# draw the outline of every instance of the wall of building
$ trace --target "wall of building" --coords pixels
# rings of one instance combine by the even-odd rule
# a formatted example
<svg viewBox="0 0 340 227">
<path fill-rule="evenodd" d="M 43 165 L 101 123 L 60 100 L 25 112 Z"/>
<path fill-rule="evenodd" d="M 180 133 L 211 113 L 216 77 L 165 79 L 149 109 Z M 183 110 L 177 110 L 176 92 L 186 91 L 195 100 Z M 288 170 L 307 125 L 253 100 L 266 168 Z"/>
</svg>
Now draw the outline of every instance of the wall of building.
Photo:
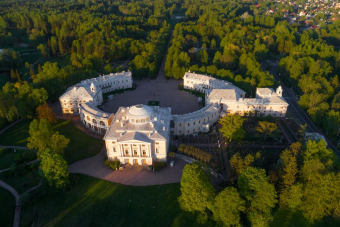
<svg viewBox="0 0 340 227">
<path fill-rule="evenodd" d="M 191 113 L 183 115 L 173 115 L 177 117 L 174 121 L 173 135 L 188 135 L 200 132 L 204 132 L 204 128 L 203 125 L 209 124 L 210 126 L 216 122 L 219 119 L 220 107 L 213 104 L 210 105 L 205 107 L 198 111 Z M 202 112 L 201 114 L 197 114 L 197 112 Z M 214 108 L 214 106 L 216 107 L 218 108 Z"/>
<path fill-rule="evenodd" d="M 85 110 L 85 109 L 80 107 L 80 117 L 81 121 L 85 127 L 94 132 L 101 134 L 105 134 L 109 127 L 109 119 L 114 115 L 112 114 L 107 117 L 100 117 L 95 115 L 90 112 Z"/>
<path fill-rule="evenodd" d="M 143 164 L 152 165 L 153 161 L 161 161 L 166 162 L 167 150 L 166 141 L 155 141 L 151 143 L 145 143 L 139 142 L 133 143 L 125 142 L 127 143 L 121 142 L 122 143 L 112 140 L 105 140 L 107 152 L 108 157 L 111 161 L 118 160 L 123 164 L 136 164 L 141 165 Z"/>
</svg>

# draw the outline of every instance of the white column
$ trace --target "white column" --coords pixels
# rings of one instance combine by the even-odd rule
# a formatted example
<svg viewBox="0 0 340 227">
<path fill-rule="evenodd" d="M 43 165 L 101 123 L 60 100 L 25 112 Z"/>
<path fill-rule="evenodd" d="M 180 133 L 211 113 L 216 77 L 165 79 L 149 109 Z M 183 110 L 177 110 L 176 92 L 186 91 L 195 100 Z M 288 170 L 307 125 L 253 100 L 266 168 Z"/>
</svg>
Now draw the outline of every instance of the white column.
<svg viewBox="0 0 340 227">
<path fill-rule="evenodd" d="M 131 157 L 134 155 L 133 152 L 132 144 L 130 144 L 130 147 Z"/>
<path fill-rule="evenodd" d="M 141 147 L 143 146 L 139 145 L 139 153 L 141 158 L 142 156 L 142 151 Z"/>
<path fill-rule="evenodd" d="M 151 146 L 151 144 L 149 144 L 149 157 L 152 157 Z"/>
</svg>

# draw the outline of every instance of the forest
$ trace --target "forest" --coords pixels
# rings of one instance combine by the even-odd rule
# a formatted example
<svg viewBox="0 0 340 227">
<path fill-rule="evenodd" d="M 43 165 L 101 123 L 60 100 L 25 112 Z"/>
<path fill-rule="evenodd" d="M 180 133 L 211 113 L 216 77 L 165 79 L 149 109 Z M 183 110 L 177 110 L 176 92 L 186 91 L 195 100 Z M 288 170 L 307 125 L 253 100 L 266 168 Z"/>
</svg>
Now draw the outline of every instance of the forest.
<svg viewBox="0 0 340 227">
<path fill-rule="evenodd" d="M 231 82 L 246 91 L 248 97 L 254 97 L 256 87 L 268 87 L 275 88 L 280 85 L 270 72 L 271 66 L 263 67 L 264 62 L 269 61 L 277 65 L 277 72 L 283 84 L 295 91 L 299 98 L 299 104 L 328 137 L 336 138 L 340 121 L 340 89 L 339 85 L 340 59 L 340 19 L 334 14 L 318 13 L 309 18 L 305 16 L 297 17 L 298 12 L 294 6 L 275 1 L 235 0 L 130 0 L 1 0 L 0 8 L 0 129 L 19 118 L 28 119 L 37 119 L 37 108 L 57 101 L 66 88 L 83 80 L 103 74 L 130 69 L 135 80 L 154 79 L 157 75 L 169 41 L 170 45 L 166 58 L 164 73 L 167 79 L 182 79 L 186 71 L 201 73 Z M 221 191 L 215 191 L 199 164 L 189 165 L 183 173 L 180 201 L 181 209 L 197 214 L 199 222 L 204 223 L 208 221 L 220 226 L 279 226 L 312 226 L 324 221 L 335 221 L 339 219 L 340 184 L 339 163 L 334 153 L 322 141 L 305 143 L 301 141 L 292 145 L 281 153 L 280 158 L 267 169 L 262 169 L 260 158 L 255 154 L 245 157 L 237 155 L 230 158 L 232 182 Z M 205 163 L 212 158 L 198 148 L 181 146 L 180 152 L 194 156 Z M 201 196 L 202 200 L 195 204 L 190 196 Z M 297 4 L 306 4 L 308 0 L 298 0 Z M 176 14 L 182 19 L 171 19 Z M 48 155 L 45 159 L 54 159 Z M 307 9 L 308 14 L 314 9 Z M 297 19 L 292 22 L 289 17 Z M 231 131 L 229 126 L 225 131 Z"/>
</svg>

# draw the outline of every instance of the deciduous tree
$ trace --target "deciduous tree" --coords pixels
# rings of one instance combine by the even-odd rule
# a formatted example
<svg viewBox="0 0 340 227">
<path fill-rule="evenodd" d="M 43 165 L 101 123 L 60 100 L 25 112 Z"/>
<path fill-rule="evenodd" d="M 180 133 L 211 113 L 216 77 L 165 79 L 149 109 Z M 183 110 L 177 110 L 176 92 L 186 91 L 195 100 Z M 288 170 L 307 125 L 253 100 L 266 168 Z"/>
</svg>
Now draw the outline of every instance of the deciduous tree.
<svg viewBox="0 0 340 227">
<path fill-rule="evenodd" d="M 265 121 L 260 121 L 259 120 L 258 125 L 256 129 L 257 131 L 263 134 L 263 138 L 265 142 L 268 135 L 272 135 L 277 129 L 277 127 L 276 123 L 269 122 Z"/>
<path fill-rule="evenodd" d="M 57 121 L 55 117 L 55 115 L 52 109 L 47 103 L 43 103 L 45 104 L 38 106 L 36 110 L 38 117 L 38 119 L 43 119 L 43 118 L 48 120 L 50 124 L 54 125 L 55 123 L 56 125 Z"/>
<path fill-rule="evenodd" d="M 43 174 L 50 186 L 54 186 L 57 188 L 65 188 L 69 183 L 69 174 L 67 162 L 64 159 L 60 154 L 53 153 L 51 150 L 47 149 L 41 153 L 41 161 L 40 170 L 41 168 Z"/>
<path fill-rule="evenodd" d="M 243 139 L 245 132 L 242 125 L 245 120 L 244 118 L 237 114 L 231 115 L 233 114 L 229 114 L 223 117 L 219 120 L 219 124 L 221 124 L 221 128 L 220 131 L 225 139 L 230 142 L 233 140 L 239 141 Z"/>
<path fill-rule="evenodd" d="M 213 199 L 214 193 L 214 187 L 210 184 L 209 179 L 205 172 L 203 171 L 201 166 L 197 163 L 192 163 L 194 164 L 189 164 L 184 167 L 182 176 L 181 181 L 181 196 L 178 198 L 181 208 L 187 211 L 194 212 L 198 212 L 202 214 L 206 213 L 207 208 Z"/>
<path fill-rule="evenodd" d="M 245 211 L 245 202 L 240 196 L 236 188 L 230 187 L 226 187 L 222 192 L 217 195 L 213 204 L 211 208 L 215 220 L 223 224 L 223 226 L 240 226 L 240 213 Z"/>
</svg>

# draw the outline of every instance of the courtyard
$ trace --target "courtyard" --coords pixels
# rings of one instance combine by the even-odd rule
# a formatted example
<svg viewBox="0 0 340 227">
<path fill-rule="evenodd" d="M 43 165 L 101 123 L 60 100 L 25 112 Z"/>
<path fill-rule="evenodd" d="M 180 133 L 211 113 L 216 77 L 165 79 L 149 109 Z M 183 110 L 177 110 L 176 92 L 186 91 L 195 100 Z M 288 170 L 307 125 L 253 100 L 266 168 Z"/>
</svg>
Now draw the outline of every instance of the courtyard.
<svg viewBox="0 0 340 227">
<path fill-rule="evenodd" d="M 197 97 L 191 94 L 184 91 L 180 91 L 178 87 L 182 82 L 182 80 L 166 80 L 163 76 L 159 76 L 154 80 L 145 80 L 133 81 L 137 86 L 136 90 L 132 91 L 127 91 L 121 94 L 114 95 L 112 99 L 107 101 L 107 103 L 102 106 L 103 110 L 110 113 L 116 113 L 118 109 L 122 106 L 126 107 L 138 104 L 143 104 L 147 105 L 151 101 L 159 101 L 160 107 L 171 107 L 171 114 L 184 114 L 188 113 L 193 112 L 202 108 L 199 104 Z"/>
</svg>

